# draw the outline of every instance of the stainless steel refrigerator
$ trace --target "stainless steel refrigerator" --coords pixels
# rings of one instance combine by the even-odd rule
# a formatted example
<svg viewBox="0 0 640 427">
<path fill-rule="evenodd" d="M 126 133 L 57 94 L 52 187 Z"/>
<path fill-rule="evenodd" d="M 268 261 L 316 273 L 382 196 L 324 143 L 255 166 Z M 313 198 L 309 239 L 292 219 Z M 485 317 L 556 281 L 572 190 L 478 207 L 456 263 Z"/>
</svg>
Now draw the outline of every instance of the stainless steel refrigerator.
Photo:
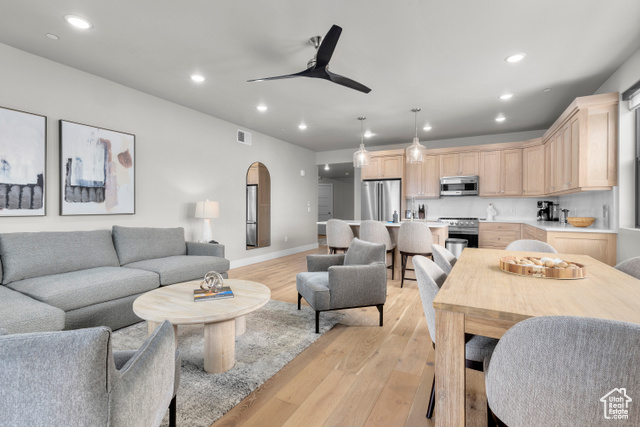
<svg viewBox="0 0 640 427">
<path fill-rule="evenodd" d="M 247 205 L 246 226 L 246 246 L 257 246 L 257 230 L 258 224 L 257 217 L 258 219 L 257 212 L 258 207 L 257 200 L 257 193 L 258 185 L 247 185 L 247 200 L 246 207 Z"/>
<path fill-rule="evenodd" d="M 401 212 L 401 179 L 387 179 L 389 180 L 365 181 L 362 182 L 361 195 L 361 216 L 362 220 L 392 221 L 395 210 L 400 218 Z"/>
</svg>

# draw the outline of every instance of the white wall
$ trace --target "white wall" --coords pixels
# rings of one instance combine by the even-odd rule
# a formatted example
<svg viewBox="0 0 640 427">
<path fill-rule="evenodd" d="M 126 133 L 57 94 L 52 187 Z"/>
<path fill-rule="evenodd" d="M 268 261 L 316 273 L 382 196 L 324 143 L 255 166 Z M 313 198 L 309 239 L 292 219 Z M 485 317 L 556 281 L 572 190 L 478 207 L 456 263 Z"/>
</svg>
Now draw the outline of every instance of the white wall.
<svg viewBox="0 0 640 427">
<path fill-rule="evenodd" d="M 227 257 L 239 265 L 316 245 L 317 179 L 314 152 L 252 131 L 253 145 L 248 146 L 236 143 L 236 125 L 195 111 L 49 60 L 0 44 L 0 106 L 48 116 L 46 188 L 46 217 L 0 217 L 0 232 L 107 229 L 116 224 L 127 226 L 185 227 L 187 240 L 196 240 L 201 230 L 201 221 L 194 218 L 195 201 L 207 199 L 220 201 L 220 218 L 213 219 L 213 238 L 225 244 Z M 60 178 L 58 124 L 60 119 L 136 134 L 136 214 L 107 216 L 59 216 Z M 245 247 L 245 190 L 247 169 L 255 160 L 264 163 L 270 171 L 272 194 L 272 246 L 248 251 Z M 301 178 L 300 170 L 307 171 Z"/>
<path fill-rule="evenodd" d="M 635 154 L 635 137 L 634 112 L 628 109 L 628 103 L 620 99 L 619 110 L 619 145 L 618 208 L 618 222 L 619 226 L 617 256 L 619 262 L 631 257 L 640 256 L 640 230 L 634 228 L 635 202 L 635 169 L 634 164 Z M 595 93 L 620 92 L 620 95 L 640 79 L 640 50 L 637 50 Z"/>
</svg>

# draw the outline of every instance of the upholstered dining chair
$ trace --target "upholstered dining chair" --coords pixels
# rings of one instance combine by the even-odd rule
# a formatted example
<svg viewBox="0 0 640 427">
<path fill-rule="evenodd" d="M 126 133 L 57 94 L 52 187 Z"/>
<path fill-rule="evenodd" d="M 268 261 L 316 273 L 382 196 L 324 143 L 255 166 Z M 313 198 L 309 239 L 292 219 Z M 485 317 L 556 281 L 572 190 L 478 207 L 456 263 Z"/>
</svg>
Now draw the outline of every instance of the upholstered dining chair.
<svg viewBox="0 0 640 427">
<path fill-rule="evenodd" d="M 436 344 L 435 313 L 433 306 L 433 301 L 442 285 L 447 278 L 447 274 L 431 260 L 422 256 L 414 256 L 413 261 L 416 273 L 420 296 L 429 332 L 434 348 Z M 466 357 L 466 367 L 475 370 L 482 371 L 485 358 L 491 354 L 497 343 L 497 340 L 481 336 L 471 336 L 467 342 L 465 347 Z M 434 375 L 430 396 L 428 409 L 426 417 L 430 419 L 433 414 L 435 403 L 435 377 Z"/>
<path fill-rule="evenodd" d="M 327 221 L 326 229 L 327 237 L 327 244 L 331 255 L 334 254 L 338 251 L 346 252 L 354 238 L 353 232 L 347 222 L 337 219 L 331 219 Z"/>
<path fill-rule="evenodd" d="M 383 306 L 386 301 L 387 289 L 387 279 L 385 259 L 385 245 L 371 243 L 355 238 L 345 254 L 315 255 L 307 255 L 307 272 L 298 273 L 296 279 L 296 285 L 298 293 L 298 310 L 301 310 L 301 299 L 304 298 L 315 311 L 316 333 L 319 333 L 319 312 L 343 309 L 376 306 L 379 312 L 379 324 L 383 327 Z"/>
<path fill-rule="evenodd" d="M 640 426 L 640 411 L 636 403 L 640 381 L 640 324 L 635 324 L 595 318 L 560 316 L 545 316 L 531 318 L 520 322 L 507 331 L 500 340 L 491 357 L 485 361 L 485 381 L 489 408 L 498 419 L 498 424 L 512 426 L 556 426 L 565 425 L 591 427 L 610 425 Z M 628 408 L 628 419 L 614 419 L 609 402 L 612 397 L 623 403 L 621 409 Z"/>
<path fill-rule="evenodd" d="M 396 244 L 392 242 L 390 235 L 386 226 L 380 222 L 372 220 L 361 221 L 359 237 L 362 240 L 374 243 L 384 244 L 386 249 L 386 253 L 391 255 L 391 264 L 386 267 L 391 270 L 392 274 L 392 281 L 395 276 L 395 256 Z"/>
<path fill-rule="evenodd" d="M 107 326 L 57 332 L 45 332 L 5 335 L 0 336 L 0 380 L 3 390 L 0 406 L 3 424 L 14 425 L 159 426 L 169 406 L 170 411 L 170 424 L 175 427 L 175 394 L 179 380 L 180 358 L 175 349 L 173 326 L 167 320 L 148 337 L 139 350 L 132 352 L 111 352 L 111 331 Z"/>
<path fill-rule="evenodd" d="M 415 281 L 415 278 L 406 277 L 406 271 L 414 271 L 414 269 L 407 268 L 409 258 L 417 255 L 426 256 L 432 256 L 432 245 L 433 239 L 431 231 L 425 222 L 415 221 L 406 221 L 401 224 L 398 236 L 398 249 L 401 255 L 402 269 L 401 287 L 403 287 L 404 280 L 410 280 Z"/>
<path fill-rule="evenodd" d="M 557 253 L 556 249 L 552 246 L 547 243 L 537 240 L 533 240 L 524 239 L 511 242 L 505 249 L 512 251 L 527 251 L 531 252 L 552 253 Z"/>
<path fill-rule="evenodd" d="M 450 273 L 453 266 L 456 263 L 457 259 L 449 250 L 442 246 L 436 244 L 432 244 L 433 255 L 433 259 L 436 264 L 448 275 Z"/>
<path fill-rule="evenodd" d="M 636 278 L 640 279 L 640 256 L 625 260 L 615 266 L 615 268 L 627 274 Z"/>
</svg>

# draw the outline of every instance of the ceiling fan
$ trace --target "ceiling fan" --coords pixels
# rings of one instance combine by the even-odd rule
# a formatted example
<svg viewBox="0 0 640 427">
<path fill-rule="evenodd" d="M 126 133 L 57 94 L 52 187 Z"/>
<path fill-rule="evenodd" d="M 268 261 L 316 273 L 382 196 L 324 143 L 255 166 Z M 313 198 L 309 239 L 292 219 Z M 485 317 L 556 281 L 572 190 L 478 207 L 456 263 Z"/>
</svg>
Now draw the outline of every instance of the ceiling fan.
<svg viewBox="0 0 640 427">
<path fill-rule="evenodd" d="M 343 86 L 366 93 L 370 93 L 371 89 L 360 83 L 348 78 L 334 73 L 330 71 L 328 66 L 342 31 L 341 26 L 333 25 L 323 39 L 321 36 L 314 36 L 308 40 L 317 50 L 315 57 L 308 62 L 306 70 L 293 74 L 262 78 L 258 79 L 248 80 L 248 82 L 252 82 L 300 77 L 307 77 L 324 79 Z"/>
</svg>

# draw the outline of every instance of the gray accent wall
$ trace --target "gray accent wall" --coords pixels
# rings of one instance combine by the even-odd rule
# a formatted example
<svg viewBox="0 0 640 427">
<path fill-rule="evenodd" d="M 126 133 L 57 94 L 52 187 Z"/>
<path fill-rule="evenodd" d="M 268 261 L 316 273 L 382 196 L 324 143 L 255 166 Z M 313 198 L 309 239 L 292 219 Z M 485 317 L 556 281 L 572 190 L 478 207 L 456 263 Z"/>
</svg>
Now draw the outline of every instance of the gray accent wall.
<svg viewBox="0 0 640 427">
<path fill-rule="evenodd" d="M 317 244 L 316 230 L 317 206 L 317 177 L 314 152 L 233 124 L 64 65 L 0 44 L 0 106 L 48 116 L 46 187 L 46 217 L 0 217 L 0 232 L 110 229 L 112 225 L 162 227 L 185 227 L 187 240 L 198 240 L 203 220 L 194 218 L 195 202 L 207 199 L 219 201 L 221 218 L 212 219 L 213 238 L 226 246 L 226 256 L 238 265 L 269 258 L 284 252 L 292 253 Z M 58 123 L 60 119 L 136 134 L 136 214 L 105 216 L 59 216 L 60 179 Z M 247 251 L 245 245 L 245 190 L 247 169 L 255 160 L 265 164 L 271 175 L 271 246 Z M 171 84 L 184 85 L 183 89 L 214 103 L 216 85 L 224 84 L 213 79 L 202 85 L 194 85 L 187 76 L 178 76 Z M 252 146 L 236 143 L 236 132 L 239 128 L 252 133 Z M 246 107 L 259 120 L 254 104 Z"/>
</svg>

